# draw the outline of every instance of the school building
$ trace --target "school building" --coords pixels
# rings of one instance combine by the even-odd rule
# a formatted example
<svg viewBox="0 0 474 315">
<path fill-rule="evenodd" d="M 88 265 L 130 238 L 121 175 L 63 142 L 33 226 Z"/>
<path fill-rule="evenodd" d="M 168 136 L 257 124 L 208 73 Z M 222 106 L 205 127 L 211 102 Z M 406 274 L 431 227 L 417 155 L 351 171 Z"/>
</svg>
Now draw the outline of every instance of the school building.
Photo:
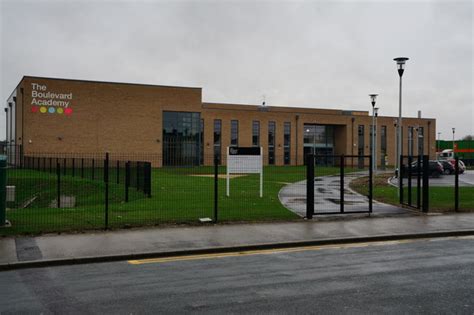
<svg viewBox="0 0 474 315">
<path fill-rule="evenodd" d="M 225 163 L 227 146 L 251 147 L 263 147 L 265 164 L 284 165 L 303 165 L 305 154 L 313 152 L 319 155 L 370 155 L 371 145 L 372 116 L 368 111 L 286 107 L 278 106 L 207 103 L 202 101 L 202 88 L 180 87 L 78 80 L 24 76 L 6 102 L 6 141 L 10 144 L 21 145 L 24 154 L 80 153 L 125 153 L 161 156 L 162 165 L 208 164 L 209 158 L 215 154 Z M 436 119 L 403 117 L 403 154 L 428 154 L 435 159 L 436 144 L 435 139 Z M 396 117 L 378 116 L 376 126 L 377 164 L 395 165 L 396 144 Z M 368 97 L 367 107 L 371 106 Z"/>
</svg>

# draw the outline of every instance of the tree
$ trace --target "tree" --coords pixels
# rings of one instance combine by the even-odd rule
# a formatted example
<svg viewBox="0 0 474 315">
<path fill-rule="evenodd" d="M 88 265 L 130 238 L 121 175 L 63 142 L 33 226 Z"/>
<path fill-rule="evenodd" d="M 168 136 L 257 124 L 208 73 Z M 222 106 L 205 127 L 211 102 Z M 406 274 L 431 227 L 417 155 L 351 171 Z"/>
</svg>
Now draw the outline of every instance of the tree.
<svg viewBox="0 0 474 315">
<path fill-rule="evenodd" d="M 467 135 L 463 137 L 462 140 L 467 140 L 471 141 L 474 140 L 474 135 Z"/>
</svg>

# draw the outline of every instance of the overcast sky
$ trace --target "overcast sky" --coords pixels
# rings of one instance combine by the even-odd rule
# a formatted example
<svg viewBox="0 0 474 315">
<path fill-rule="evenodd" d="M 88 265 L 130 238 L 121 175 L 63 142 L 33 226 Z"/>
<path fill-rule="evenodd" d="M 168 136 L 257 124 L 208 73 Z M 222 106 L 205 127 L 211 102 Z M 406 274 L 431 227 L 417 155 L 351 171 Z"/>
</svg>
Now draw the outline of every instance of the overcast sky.
<svg viewBox="0 0 474 315">
<path fill-rule="evenodd" d="M 203 102 L 259 104 L 265 94 L 267 105 L 367 110 L 371 107 L 368 93 L 379 93 L 380 115 L 398 116 L 398 76 L 393 58 L 400 56 L 410 57 L 403 79 L 403 116 L 416 116 L 419 109 L 424 117 L 436 118 L 441 138 L 452 139 L 451 127 L 456 127 L 456 137 L 474 133 L 473 69 L 473 1 L 192 1 L 41 1 L 1 0 L 1 69 L 0 96 L 4 103 L 23 75 L 203 87 Z M 0 120 L 0 138 L 4 138 L 5 118 Z"/>
</svg>

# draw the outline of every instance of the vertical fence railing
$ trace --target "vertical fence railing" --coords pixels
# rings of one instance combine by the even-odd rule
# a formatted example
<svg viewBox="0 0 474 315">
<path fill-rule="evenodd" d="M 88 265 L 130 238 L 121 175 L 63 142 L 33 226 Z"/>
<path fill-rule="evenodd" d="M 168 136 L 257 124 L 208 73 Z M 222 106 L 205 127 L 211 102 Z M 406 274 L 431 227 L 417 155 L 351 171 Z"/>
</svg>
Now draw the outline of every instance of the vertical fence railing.
<svg viewBox="0 0 474 315">
<path fill-rule="evenodd" d="M 425 154 L 422 159 L 423 161 L 423 176 L 422 191 L 423 195 L 422 204 L 422 211 L 426 213 L 429 211 L 429 157 Z"/>
<path fill-rule="evenodd" d="M 344 213 L 344 203 L 345 205 L 344 198 L 344 173 L 345 163 L 345 159 L 344 155 L 341 155 L 340 160 L 340 212 L 343 213 Z"/>
<path fill-rule="evenodd" d="M 455 159 L 455 176 L 454 195 L 454 209 L 456 212 L 459 211 L 459 159 L 457 156 Z"/>
<path fill-rule="evenodd" d="M 313 219 L 314 209 L 314 155 L 308 154 L 306 157 L 306 169 L 307 173 L 306 175 L 307 179 L 306 184 L 306 218 L 309 219 Z"/>
<path fill-rule="evenodd" d="M 130 161 L 127 161 L 125 165 L 125 182 L 124 180 L 125 188 L 125 202 L 129 202 L 129 196 L 130 178 Z"/>
<path fill-rule="evenodd" d="M 57 208 L 61 208 L 61 169 L 60 164 L 58 161 L 56 166 L 57 176 Z"/>
<path fill-rule="evenodd" d="M 214 160 L 214 206 L 214 223 L 217 223 L 218 221 L 218 167 L 219 161 L 217 155 L 215 155 L 213 160 Z"/>
<path fill-rule="evenodd" d="M 109 153 L 107 152 L 105 156 L 104 165 L 104 172 L 105 192 L 105 229 L 108 229 L 109 221 Z"/>
</svg>

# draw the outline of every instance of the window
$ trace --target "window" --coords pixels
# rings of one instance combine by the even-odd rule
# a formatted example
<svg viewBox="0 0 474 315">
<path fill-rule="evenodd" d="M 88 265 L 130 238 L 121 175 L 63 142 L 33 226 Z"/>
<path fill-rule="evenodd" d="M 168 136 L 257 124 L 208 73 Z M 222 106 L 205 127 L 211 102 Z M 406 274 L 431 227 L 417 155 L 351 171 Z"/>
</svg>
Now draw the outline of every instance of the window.
<svg viewBox="0 0 474 315">
<path fill-rule="evenodd" d="M 291 123 L 289 122 L 285 122 L 284 125 L 284 163 L 285 165 L 289 165 L 290 163 L 290 153 L 291 133 Z"/>
<path fill-rule="evenodd" d="M 215 121 L 214 119 L 214 154 L 217 158 L 219 165 L 221 162 L 221 139 L 222 127 L 222 123 L 220 119 L 216 119 Z"/>
<path fill-rule="evenodd" d="M 383 125 L 385 126 L 381 126 L 381 150 L 380 148 L 381 156 L 381 165 L 384 166 L 386 162 L 387 150 L 387 126 Z"/>
<path fill-rule="evenodd" d="M 257 147 L 261 146 L 260 145 L 260 122 L 258 121 L 253 121 L 252 128 L 252 146 Z"/>
<path fill-rule="evenodd" d="M 424 153 L 424 129 L 423 127 L 419 127 L 418 130 L 418 153 L 419 155 L 423 155 Z"/>
<path fill-rule="evenodd" d="M 376 128 L 377 130 L 376 126 L 374 131 L 373 126 L 374 125 L 370 125 L 370 137 L 369 141 L 370 153 L 372 156 L 373 141 L 374 136 L 375 137 L 376 140 L 377 135 L 377 131 Z M 373 132 L 375 135 L 375 136 L 374 135 L 373 137 Z"/>
<path fill-rule="evenodd" d="M 408 154 L 409 156 L 413 156 L 414 151 L 413 150 L 413 138 L 414 128 L 410 126 L 408 128 Z"/>
<path fill-rule="evenodd" d="M 171 112 L 165 111 L 163 114 L 163 161 L 164 165 L 199 165 L 201 154 L 201 123 L 200 113 L 182 112 Z"/>
<path fill-rule="evenodd" d="M 238 146 L 238 120 L 231 120 L 231 137 L 230 146 Z"/>
<path fill-rule="evenodd" d="M 364 157 L 363 159 L 364 153 L 364 148 L 365 144 L 364 137 L 364 125 L 359 125 L 358 128 L 358 157 L 359 155 L 358 162 L 358 166 L 359 168 L 363 168 L 364 166 Z"/>
<path fill-rule="evenodd" d="M 201 152 L 200 159 L 200 163 L 201 165 L 204 164 L 204 119 L 201 119 L 200 130 L 200 154 Z"/>
<path fill-rule="evenodd" d="M 268 158 L 269 158 L 268 162 L 271 166 L 275 164 L 275 141 L 276 125 L 274 121 L 270 121 L 268 127 L 268 154 L 269 154 Z"/>
</svg>

